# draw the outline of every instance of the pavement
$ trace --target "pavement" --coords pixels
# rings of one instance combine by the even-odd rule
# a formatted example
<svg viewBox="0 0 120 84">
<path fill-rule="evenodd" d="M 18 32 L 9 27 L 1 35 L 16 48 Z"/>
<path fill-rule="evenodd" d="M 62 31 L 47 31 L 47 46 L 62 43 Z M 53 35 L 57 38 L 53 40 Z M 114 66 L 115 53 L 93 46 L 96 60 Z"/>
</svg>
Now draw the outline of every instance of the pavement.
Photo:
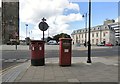
<svg viewBox="0 0 120 84">
<path fill-rule="evenodd" d="M 72 57 L 72 64 L 71 66 L 63 67 L 59 66 L 59 58 L 46 58 L 45 61 L 45 66 L 31 66 L 31 63 L 29 59 L 29 61 L 19 65 L 6 71 L 1 74 L 2 76 L 2 82 L 36 82 L 66 82 L 70 83 L 89 82 L 118 82 L 118 58 L 116 57 L 112 59 L 105 58 L 99 57 L 92 57 L 92 63 L 86 63 L 87 58 L 85 57 Z"/>
<path fill-rule="evenodd" d="M 24 63 L 22 63 L 14 67 L 7 70 L 3 71 L 0 73 L 0 77 L 2 77 L 2 79 L 1 81 L 5 83 L 8 82 L 20 82 L 18 83 L 27 82 L 64 82 L 70 83 L 91 82 L 118 82 L 118 57 L 117 56 L 108 58 L 100 57 L 91 57 L 92 63 L 86 63 L 87 59 L 87 57 L 72 57 L 72 64 L 71 66 L 63 67 L 59 66 L 59 59 L 58 57 L 50 58 L 45 58 L 45 66 L 31 66 L 31 62 L 30 60 Z M 15 45 L 11 46 L 12 45 L 2 45 L 2 49 L 1 47 L 0 49 L 5 50 L 15 50 Z M 18 48 L 18 50 L 29 50 L 29 46 L 21 45 L 19 45 Z M 81 47 L 77 47 L 73 46 L 73 49 L 76 50 L 87 50 L 87 48 L 82 46 Z M 45 49 L 50 49 L 54 50 L 59 49 L 59 46 L 55 45 L 53 45 L 57 47 L 52 49 L 52 47 L 48 45 L 45 45 L 48 47 Z M 92 49 L 106 48 L 110 48 L 105 46 L 101 47 L 96 46 L 92 46 Z M 111 83 L 110 83 L 108 84 L 113 84 Z M 48 48 L 49 47 L 51 48 Z"/>
</svg>

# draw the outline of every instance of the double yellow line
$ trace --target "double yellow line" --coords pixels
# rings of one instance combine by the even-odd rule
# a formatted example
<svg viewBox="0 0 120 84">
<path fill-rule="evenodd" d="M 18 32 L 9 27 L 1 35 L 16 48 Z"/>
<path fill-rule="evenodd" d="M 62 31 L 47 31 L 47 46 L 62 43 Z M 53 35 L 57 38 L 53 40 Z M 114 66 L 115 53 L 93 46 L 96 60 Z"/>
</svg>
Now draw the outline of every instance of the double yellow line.
<svg viewBox="0 0 120 84">
<path fill-rule="evenodd" d="M 19 63 L 17 64 L 16 64 L 12 66 L 6 68 L 2 70 L 0 70 L 0 75 L 3 75 L 5 72 L 14 67 L 18 67 L 16 66 L 20 64 Z"/>
</svg>

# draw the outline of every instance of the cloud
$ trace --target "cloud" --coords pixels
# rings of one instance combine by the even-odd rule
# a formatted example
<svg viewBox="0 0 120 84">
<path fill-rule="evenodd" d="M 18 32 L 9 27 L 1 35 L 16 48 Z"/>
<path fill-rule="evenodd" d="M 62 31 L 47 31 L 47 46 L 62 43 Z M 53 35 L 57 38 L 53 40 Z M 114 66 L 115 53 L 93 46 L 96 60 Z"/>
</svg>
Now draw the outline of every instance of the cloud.
<svg viewBox="0 0 120 84">
<path fill-rule="evenodd" d="M 70 3 L 69 0 L 33 0 L 35 1 L 31 0 L 20 0 L 20 21 L 23 22 L 30 24 L 36 25 L 33 30 L 34 36 L 41 35 L 42 37 L 42 31 L 41 33 L 38 27 L 38 25 L 42 18 L 45 17 L 47 20 L 48 25 L 50 26 L 49 28 L 49 32 L 51 36 L 52 36 L 59 33 L 63 32 L 66 33 L 71 34 L 71 30 L 69 29 L 70 27 L 70 22 L 72 22 L 82 20 L 82 17 L 80 13 L 79 14 L 80 8 L 79 10 L 79 5 L 75 3 Z M 76 13 L 70 13 L 66 15 L 64 15 L 64 12 L 70 11 L 71 10 L 78 12 Z"/>
</svg>

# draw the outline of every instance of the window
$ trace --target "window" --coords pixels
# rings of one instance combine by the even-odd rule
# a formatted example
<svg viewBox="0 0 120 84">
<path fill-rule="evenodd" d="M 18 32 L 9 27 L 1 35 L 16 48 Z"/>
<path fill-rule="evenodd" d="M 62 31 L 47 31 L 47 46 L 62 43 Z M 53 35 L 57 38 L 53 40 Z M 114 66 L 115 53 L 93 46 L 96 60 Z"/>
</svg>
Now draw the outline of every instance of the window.
<svg viewBox="0 0 120 84">
<path fill-rule="evenodd" d="M 84 43 L 84 40 L 82 40 L 82 43 Z"/>
<path fill-rule="evenodd" d="M 94 39 L 92 39 L 92 43 L 94 43 Z"/>
<path fill-rule="evenodd" d="M 105 31 L 103 34 L 103 37 L 105 37 Z"/>
<path fill-rule="evenodd" d="M 107 28 L 105 25 L 105 30 Z"/>
<path fill-rule="evenodd" d="M 96 43 L 98 43 L 98 39 L 96 39 Z"/>
<path fill-rule="evenodd" d="M 92 33 L 92 37 L 94 37 L 94 33 Z"/>
<path fill-rule="evenodd" d="M 83 39 L 83 35 L 82 33 L 82 37 Z"/>
<path fill-rule="evenodd" d="M 96 33 L 96 37 L 98 37 L 98 33 Z"/>
</svg>

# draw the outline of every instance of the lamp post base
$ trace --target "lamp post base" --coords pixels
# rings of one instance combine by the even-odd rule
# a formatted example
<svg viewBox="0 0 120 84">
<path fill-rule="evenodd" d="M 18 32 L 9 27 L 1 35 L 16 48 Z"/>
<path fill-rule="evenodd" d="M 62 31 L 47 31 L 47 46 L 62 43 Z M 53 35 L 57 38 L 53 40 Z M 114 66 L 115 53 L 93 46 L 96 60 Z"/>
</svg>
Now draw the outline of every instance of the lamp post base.
<svg viewBox="0 0 120 84">
<path fill-rule="evenodd" d="M 88 58 L 87 63 L 91 63 L 93 62 L 89 59 Z"/>
</svg>

